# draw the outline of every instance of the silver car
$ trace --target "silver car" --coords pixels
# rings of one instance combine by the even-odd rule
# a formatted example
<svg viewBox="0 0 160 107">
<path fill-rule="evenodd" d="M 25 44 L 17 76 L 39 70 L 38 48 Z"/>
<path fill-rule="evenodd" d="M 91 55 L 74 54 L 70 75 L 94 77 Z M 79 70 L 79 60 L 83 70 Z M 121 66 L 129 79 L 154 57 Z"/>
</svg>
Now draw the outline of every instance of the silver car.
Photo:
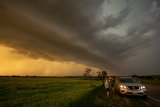
<svg viewBox="0 0 160 107">
<path fill-rule="evenodd" d="M 141 96 L 146 99 L 147 97 L 147 91 L 144 85 L 141 84 L 136 80 L 130 77 L 121 77 L 115 81 L 118 83 L 116 83 L 117 85 L 116 86 L 117 90 L 120 95 L 130 95 L 137 96 Z"/>
</svg>

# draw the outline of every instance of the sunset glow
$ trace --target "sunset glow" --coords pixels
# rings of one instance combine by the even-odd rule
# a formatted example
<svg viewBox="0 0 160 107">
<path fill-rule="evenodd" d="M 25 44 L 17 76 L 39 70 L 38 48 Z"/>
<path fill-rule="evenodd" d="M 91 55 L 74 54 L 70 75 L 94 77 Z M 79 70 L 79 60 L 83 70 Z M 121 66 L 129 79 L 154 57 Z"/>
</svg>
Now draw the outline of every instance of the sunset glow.
<svg viewBox="0 0 160 107">
<path fill-rule="evenodd" d="M 22 76 L 28 75 L 45 76 L 68 76 L 83 75 L 83 73 L 86 67 L 89 67 L 81 64 L 78 64 L 74 62 L 66 62 L 50 61 L 42 59 L 34 59 L 27 57 L 23 55 L 18 54 L 14 52 L 14 49 L 0 45 L 0 75 L 24 75 Z M 92 68 L 92 72 L 91 73 L 92 75 L 96 75 L 96 72 L 99 70 L 96 68 Z"/>
</svg>

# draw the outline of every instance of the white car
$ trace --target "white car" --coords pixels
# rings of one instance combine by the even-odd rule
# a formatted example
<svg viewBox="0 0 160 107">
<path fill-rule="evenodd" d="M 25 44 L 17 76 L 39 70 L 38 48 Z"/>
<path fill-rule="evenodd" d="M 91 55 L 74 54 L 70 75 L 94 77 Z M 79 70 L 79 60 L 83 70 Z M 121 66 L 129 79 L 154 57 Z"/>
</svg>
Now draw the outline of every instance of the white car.
<svg viewBox="0 0 160 107">
<path fill-rule="evenodd" d="M 117 90 L 120 95 L 130 95 L 137 96 L 141 96 L 146 99 L 147 97 L 147 91 L 144 85 L 140 84 L 138 81 L 130 77 L 120 77 L 117 81 L 116 86 Z"/>
</svg>

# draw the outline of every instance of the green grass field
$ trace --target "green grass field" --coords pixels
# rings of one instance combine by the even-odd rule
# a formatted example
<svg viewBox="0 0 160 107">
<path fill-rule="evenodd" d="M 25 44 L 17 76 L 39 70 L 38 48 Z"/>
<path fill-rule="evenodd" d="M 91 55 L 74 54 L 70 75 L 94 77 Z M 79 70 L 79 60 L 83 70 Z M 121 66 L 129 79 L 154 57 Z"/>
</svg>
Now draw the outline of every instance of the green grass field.
<svg viewBox="0 0 160 107">
<path fill-rule="evenodd" d="M 111 93 L 110 97 L 106 97 L 104 94 L 104 88 L 103 90 L 101 81 L 93 80 L 84 80 L 81 78 L 26 78 L 18 77 L 20 78 L 14 77 L 0 77 L 0 107 L 107 107 L 118 107 L 116 106 L 123 107 L 129 106 L 132 107 L 140 106 L 142 107 L 151 106 L 150 104 L 145 101 L 141 99 L 129 98 L 122 98 L 113 93 Z"/>
<path fill-rule="evenodd" d="M 144 83 L 154 85 L 160 86 L 160 80 L 158 79 L 141 79 L 141 82 Z"/>
</svg>

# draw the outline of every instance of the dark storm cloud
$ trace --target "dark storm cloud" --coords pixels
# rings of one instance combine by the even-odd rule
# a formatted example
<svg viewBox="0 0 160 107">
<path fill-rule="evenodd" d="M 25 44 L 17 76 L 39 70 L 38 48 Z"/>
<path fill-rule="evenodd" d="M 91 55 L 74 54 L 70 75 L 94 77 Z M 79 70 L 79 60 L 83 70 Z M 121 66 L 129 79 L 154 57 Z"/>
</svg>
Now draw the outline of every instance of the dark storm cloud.
<svg viewBox="0 0 160 107">
<path fill-rule="evenodd" d="M 67 1 L 65 0 L 34 0 L 30 1 L 26 0 L 2 0 L 0 3 L 0 43 L 10 46 L 18 50 L 17 52 L 28 56 L 34 58 L 42 58 L 50 60 L 73 61 L 84 64 L 99 67 L 99 68 L 110 67 L 114 68 L 118 62 L 131 56 L 136 54 L 136 52 L 138 49 L 150 46 L 160 32 L 159 31 L 160 25 L 158 21 L 159 20 L 159 2 L 154 1 L 155 3 L 151 2 L 151 11 L 144 17 L 144 21 L 141 26 L 135 26 L 128 28 L 127 34 L 122 36 L 115 33 L 108 33 L 107 30 L 111 28 L 118 29 L 118 27 L 127 22 L 127 18 L 130 14 L 132 10 L 129 5 L 120 10 L 117 14 L 117 16 L 112 15 L 105 15 L 103 9 L 105 0 L 82 0 L 78 1 L 72 0 Z M 109 5 L 111 1 L 108 0 Z"/>
<path fill-rule="evenodd" d="M 67 27 L 67 29 L 84 29 L 80 27 L 86 26 L 89 21 L 88 17 L 84 16 L 78 8 L 74 2 L 74 1 L 67 2 L 63 1 L 50 1 L 46 2 L 40 1 L 41 2 L 35 1 L 30 2 L 24 1 L 6 1 L 1 3 L 1 33 L 0 37 L 1 43 L 6 44 L 13 47 L 17 49 L 18 53 L 20 53 L 24 54 L 33 58 L 45 58 L 51 60 L 61 60 L 74 61 L 80 63 L 84 63 L 88 65 L 96 66 L 104 65 L 102 66 L 107 66 L 106 63 L 110 65 L 112 65 L 110 60 L 109 62 L 109 60 L 96 55 L 92 53 L 84 47 L 78 45 L 74 43 L 73 44 L 71 40 L 65 38 L 66 35 L 61 35 L 57 33 L 52 25 L 52 22 L 54 26 L 54 22 L 60 24 L 60 29 L 62 27 L 59 32 L 63 32 L 63 28 Z M 51 24 L 51 30 L 49 29 L 44 27 L 46 22 L 47 23 Z M 100 5 L 98 4 L 102 2 L 95 1 L 93 4 L 94 6 L 98 6 Z M 86 8 L 86 10 L 90 8 L 94 8 L 93 7 L 92 5 Z M 87 4 L 87 1 L 86 4 L 78 4 L 82 6 Z M 47 21 L 41 22 L 41 19 Z M 41 17 L 36 17 L 39 16 Z M 42 17 L 44 18 L 39 18 Z"/>
</svg>

